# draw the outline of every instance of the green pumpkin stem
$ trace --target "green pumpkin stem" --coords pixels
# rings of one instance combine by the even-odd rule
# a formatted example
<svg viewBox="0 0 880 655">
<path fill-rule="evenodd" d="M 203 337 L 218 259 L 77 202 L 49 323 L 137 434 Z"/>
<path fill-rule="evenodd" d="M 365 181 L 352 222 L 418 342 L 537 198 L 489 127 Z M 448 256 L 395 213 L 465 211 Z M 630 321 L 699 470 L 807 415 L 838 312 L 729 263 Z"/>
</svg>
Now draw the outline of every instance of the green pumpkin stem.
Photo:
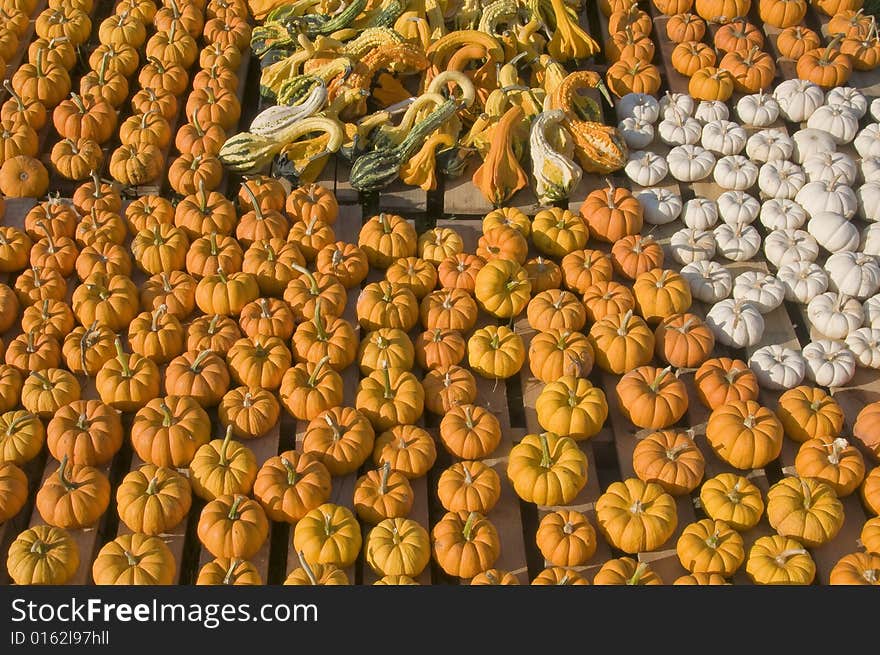
<svg viewBox="0 0 880 655">
<path fill-rule="evenodd" d="M 162 427 L 170 427 L 173 423 L 173 415 L 170 409 L 163 398 L 160 403 L 160 408 L 163 414 Z"/>
<path fill-rule="evenodd" d="M 227 516 L 230 521 L 238 520 L 240 515 L 239 511 L 241 503 L 245 500 L 244 496 L 237 494 L 234 499 Z"/>
<path fill-rule="evenodd" d="M 542 458 L 540 464 L 541 468 L 549 469 L 553 462 L 550 451 L 549 444 L 547 437 L 547 433 L 540 433 L 538 437 L 542 453 Z"/>
<path fill-rule="evenodd" d="M 220 447 L 219 456 L 219 465 L 224 468 L 228 466 L 228 448 L 232 439 L 233 429 L 232 425 L 228 425 L 226 429 L 225 435 Z"/>
<path fill-rule="evenodd" d="M 62 457 L 58 471 L 59 480 L 68 493 L 74 491 L 83 485 L 82 483 L 78 483 L 71 480 L 67 477 L 69 460 L 67 454 Z"/>
<path fill-rule="evenodd" d="M 307 561 L 304 552 L 301 550 L 297 552 L 300 562 L 305 573 L 310 582 L 314 586 L 318 586 L 318 581 L 311 567 Z"/>
<path fill-rule="evenodd" d="M 258 200 L 255 194 L 248 184 L 246 183 L 241 185 L 241 190 L 243 190 L 250 200 L 255 216 L 255 220 L 260 221 L 264 221 L 264 216 Z"/>
<path fill-rule="evenodd" d="M 299 478 L 299 475 L 294 466 L 287 458 L 282 456 L 281 458 L 281 462 L 285 469 L 287 473 L 287 482 L 290 487 L 294 486 L 297 482 Z"/>
<path fill-rule="evenodd" d="M 122 376 L 125 378 L 132 378 L 132 372 L 130 366 L 130 355 L 123 350 L 122 343 L 119 337 L 116 337 L 114 344 L 118 361 L 119 361 L 122 367 Z"/>
<path fill-rule="evenodd" d="M 383 376 L 383 380 L 384 390 L 383 397 L 387 400 L 394 399 L 395 395 L 391 382 L 389 369 L 386 363 L 382 368 Z"/>
<path fill-rule="evenodd" d="M 628 585 L 636 586 L 640 584 L 640 580 L 647 570 L 648 568 L 648 564 L 644 562 L 640 562 L 636 568 L 631 578 L 628 579 L 626 583 Z"/>
<path fill-rule="evenodd" d="M 462 535 L 465 541 L 470 542 L 472 538 L 473 534 L 474 523 L 479 519 L 479 515 L 477 512 L 471 511 L 463 527 Z"/>
<path fill-rule="evenodd" d="M 217 274 L 223 284 L 227 284 L 228 282 L 228 277 L 222 267 L 218 267 L 217 272 Z"/>
<path fill-rule="evenodd" d="M 303 266 L 292 262 L 290 265 L 292 269 L 300 273 L 309 283 L 309 293 L 313 296 L 320 296 L 320 289 L 318 285 L 317 280 L 313 273 Z"/>
<path fill-rule="evenodd" d="M 322 342 L 328 341 L 329 335 L 325 327 L 321 314 L 321 299 L 320 297 L 316 299 L 315 304 L 313 321 L 316 328 L 317 336 L 318 340 Z"/>
<path fill-rule="evenodd" d="M 29 375 L 37 379 L 40 383 L 44 391 L 48 391 L 52 389 L 53 385 L 51 381 L 42 373 L 38 371 L 31 371 Z"/>
<path fill-rule="evenodd" d="M 321 358 L 310 375 L 308 380 L 308 384 L 309 388 L 316 388 L 318 382 L 318 378 L 322 370 L 329 360 L 329 356 L 325 354 L 325 356 Z"/>
<path fill-rule="evenodd" d="M 151 331 L 156 333 L 159 329 L 158 321 L 167 313 L 167 307 L 164 303 L 159 305 L 157 309 L 153 311 L 151 318 Z"/>
<path fill-rule="evenodd" d="M 213 354 L 213 350 L 209 348 L 199 351 L 197 355 L 189 368 L 194 373 L 198 373 L 202 370 L 202 366 L 205 360 L 209 355 Z"/>
<path fill-rule="evenodd" d="M 242 560 L 238 558 L 232 558 L 226 571 L 223 580 L 223 585 L 233 585 L 235 577 L 235 572 L 238 567 L 242 562 Z"/>
<path fill-rule="evenodd" d="M 28 412 L 17 416 L 11 421 L 8 423 L 6 431 L 6 436 L 11 436 L 18 425 L 22 422 L 34 418 L 34 414 Z"/>
<path fill-rule="evenodd" d="M 148 485 L 144 493 L 151 496 L 156 494 L 158 490 L 158 475 L 154 475 L 150 480 Z"/>
<path fill-rule="evenodd" d="M 391 470 L 390 462 L 386 461 L 382 464 L 381 474 L 380 485 L 379 489 L 380 495 L 386 495 L 388 491 L 388 481 L 390 476 Z"/>
</svg>

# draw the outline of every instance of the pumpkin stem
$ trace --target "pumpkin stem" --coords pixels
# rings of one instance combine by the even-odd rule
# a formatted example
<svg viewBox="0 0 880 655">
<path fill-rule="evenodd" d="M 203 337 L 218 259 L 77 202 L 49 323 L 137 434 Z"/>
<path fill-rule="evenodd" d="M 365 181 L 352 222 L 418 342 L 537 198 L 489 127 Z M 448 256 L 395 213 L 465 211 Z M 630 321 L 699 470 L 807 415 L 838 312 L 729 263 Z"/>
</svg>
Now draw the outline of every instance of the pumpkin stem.
<svg viewBox="0 0 880 655">
<path fill-rule="evenodd" d="M 69 479 L 67 475 L 69 462 L 67 454 L 62 457 L 58 471 L 58 476 L 61 483 L 68 493 L 72 492 L 81 487 L 83 483 L 78 483 Z"/>
<path fill-rule="evenodd" d="M 293 463 L 285 457 L 281 456 L 281 462 L 285 469 L 287 473 L 287 481 L 288 485 L 292 487 L 298 482 L 299 476 Z"/>
<path fill-rule="evenodd" d="M 803 505 L 805 509 L 809 509 L 812 505 L 812 495 L 811 490 L 805 479 L 800 478 L 801 488 L 804 500 Z"/>
<path fill-rule="evenodd" d="M 201 213 L 206 213 L 207 209 L 207 193 L 205 188 L 204 179 L 200 177 L 198 187 L 198 194 L 200 206 Z"/>
<path fill-rule="evenodd" d="M 167 313 L 167 305 L 163 303 L 152 313 L 151 324 L 151 332 L 157 332 L 159 329 L 158 321 Z"/>
<path fill-rule="evenodd" d="M 163 398 L 160 403 L 160 408 L 163 414 L 163 419 L 162 423 L 163 427 L 170 427 L 173 423 L 173 418 L 174 418 L 170 409 Z"/>
<path fill-rule="evenodd" d="M 840 457 L 843 451 L 847 449 L 849 445 L 848 441 L 845 438 L 839 437 L 833 440 L 830 445 L 831 451 L 828 456 L 828 462 L 835 466 L 838 466 L 840 462 Z"/>
<path fill-rule="evenodd" d="M 690 449 L 691 447 L 689 443 L 682 443 L 666 450 L 666 456 L 669 460 L 673 461 L 677 460 L 678 456 L 682 453 Z"/>
<path fill-rule="evenodd" d="M 220 318 L 220 314 L 215 314 L 211 317 L 206 333 L 207 334 L 212 336 L 216 334 L 217 325 Z"/>
<path fill-rule="evenodd" d="M 53 546 L 49 544 L 41 539 L 36 539 L 32 544 L 30 548 L 29 553 L 36 554 L 42 557 L 46 555 Z"/>
<path fill-rule="evenodd" d="M 659 371 L 652 382 L 650 383 L 649 387 L 652 393 L 656 394 L 658 391 L 663 381 L 666 377 L 671 371 L 671 367 L 668 367 Z"/>
<path fill-rule="evenodd" d="M 321 305 L 322 297 L 317 297 L 315 303 L 313 322 L 316 328 L 318 341 L 325 342 L 329 340 L 329 334 L 326 330 L 321 313 Z"/>
<path fill-rule="evenodd" d="M 542 453 L 542 458 L 540 464 L 541 468 L 549 469 L 553 462 L 550 451 L 549 444 L 547 437 L 547 433 L 540 433 L 538 437 Z"/>
<path fill-rule="evenodd" d="M 328 410 L 324 415 L 324 419 L 333 432 L 333 437 L 334 441 L 338 441 L 342 435 L 341 428 L 335 417 L 333 413 Z"/>
<path fill-rule="evenodd" d="M 830 61 L 833 50 L 839 49 L 840 44 L 844 37 L 844 33 L 840 33 L 835 35 L 828 45 L 819 62 L 822 65 L 827 65 Z"/>
<path fill-rule="evenodd" d="M 140 564 L 141 556 L 137 556 L 130 551 L 126 549 L 124 553 L 126 557 L 128 566 L 131 567 L 136 567 Z"/>
<path fill-rule="evenodd" d="M 212 231 L 209 236 L 210 251 L 211 257 L 215 257 L 219 254 L 219 250 L 216 237 L 217 237 L 217 231 Z"/>
<path fill-rule="evenodd" d="M 106 51 L 102 57 L 98 72 L 98 86 L 103 87 L 106 83 L 106 76 L 107 68 L 111 52 Z"/>
<path fill-rule="evenodd" d="M 28 412 L 18 416 L 8 423 L 6 431 L 6 436 L 11 436 L 16 428 L 21 422 L 34 418 L 34 414 Z"/>
<path fill-rule="evenodd" d="M 24 102 L 21 96 L 17 93 L 15 91 L 8 79 L 4 79 L 2 84 L 6 90 L 15 101 L 19 112 L 24 111 L 27 107 Z"/>
<path fill-rule="evenodd" d="M 318 296 L 320 293 L 320 289 L 318 285 L 316 277 L 307 268 L 296 263 L 291 263 L 290 265 L 292 269 L 298 272 L 308 280 L 310 288 L 309 293 L 313 296 Z"/>
<path fill-rule="evenodd" d="M 805 549 L 801 548 L 799 549 L 791 549 L 785 550 L 776 555 L 775 558 L 776 564 L 780 567 L 785 567 L 789 558 L 799 555 L 808 555 L 808 553 Z"/>
<path fill-rule="evenodd" d="M 238 520 L 240 516 L 239 509 L 241 504 L 245 497 L 237 494 L 234 498 L 233 504 L 231 506 L 227 516 L 230 521 L 234 521 Z"/>
<path fill-rule="evenodd" d="M 388 491 L 388 480 L 390 476 L 391 471 L 391 467 L 390 462 L 386 460 L 382 465 L 381 474 L 380 485 L 379 489 L 380 495 L 386 495 Z"/>
<path fill-rule="evenodd" d="M 120 338 L 116 337 L 114 344 L 118 361 L 119 361 L 122 367 L 122 376 L 125 378 L 132 378 L 132 372 L 130 368 L 130 355 L 124 352 Z"/>
<path fill-rule="evenodd" d="M 329 355 L 324 355 L 317 363 L 308 380 L 308 387 L 313 389 L 317 387 L 318 382 L 318 378 L 322 370 L 329 360 Z"/>
<path fill-rule="evenodd" d="M 311 567 L 308 563 L 302 550 L 297 553 L 303 569 L 310 582 L 314 586 L 318 586 L 318 582 L 313 571 Z"/>
<path fill-rule="evenodd" d="M 247 182 L 241 184 L 241 188 L 249 198 L 255 214 L 255 220 L 260 221 L 265 220 L 259 203 L 255 194 Z"/>
<path fill-rule="evenodd" d="M 29 375 L 37 379 L 40 383 L 44 391 L 48 391 L 52 389 L 54 385 L 45 375 L 38 371 L 31 371 Z"/>
<path fill-rule="evenodd" d="M 228 277 L 222 267 L 218 267 L 217 271 L 217 275 L 218 275 L 222 283 L 225 284 L 228 282 Z"/>
<path fill-rule="evenodd" d="M 245 394 L 242 400 L 242 407 L 249 408 L 253 406 L 253 397 L 249 389 Z"/>
<path fill-rule="evenodd" d="M 154 475 L 151 479 L 145 491 L 145 495 L 155 495 L 158 490 L 158 475 Z"/>
<path fill-rule="evenodd" d="M 716 550 L 720 542 L 720 532 L 716 529 L 713 534 L 706 538 L 705 542 L 707 546 L 711 549 Z"/>
<path fill-rule="evenodd" d="M 472 538 L 474 523 L 478 520 L 479 516 L 478 512 L 472 511 L 468 516 L 468 517 L 463 528 L 462 534 L 465 541 L 470 542 Z"/>
<path fill-rule="evenodd" d="M 45 48 L 41 46 L 37 49 L 36 56 L 35 67 L 36 73 L 36 77 L 44 77 L 43 66 L 43 62 L 44 52 Z"/>
<path fill-rule="evenodd" d="M 631 578 L 628 579 L 626 584 L 634 586 L 638 586 L 642 577 L 648 569 L 648 564 L 644 562 L 640 562 L 636 568 Z"/>
<path fill-rule="evenodd" d="M 191 117 L 191 122 L 195 130 L 198 137 L 202 138 L 205 136 L 205 132 L 201 126 L 200 122 L 198 118 L 198 110 L 194 110 Z"/>
<path fill-rule="evenodd" d="M 387 235 L 392 233 L 392 228 L 388 220 L 387 216 L 384 212 L 380 212 L 379 216 L 379 220 L 384 233 Z"/>
<path fill-rule="evenodd" d="M 232 585 L 235 577 L 235 571 L 242 562 L 242 560 L 238 558 L 234 558 L 230 560 L 230 564 L 225 573 L 222 584 L 225 585 Z"/>
<path fill-rule="evenodd" d="M 202 365 L 204 361 L 209 355 L 213 353 L 213 349 L 208 348 L 200 351 L 197 355 L 189 368 L 194 373 L 199 373 L 202 369 Z"/>
<path fill-rule="evenodd" d="M 395 395 L 391 384 L 390 375 L 389 369 L 386 361 L 381 369 L 383 373 L 383 378 L 384 392 L 383 397 L 387 400 L 393 399 Z"/>
<path fill-rule="evenodd" d="M 627 327 L 633 316 L 633 310 L 629 310 L 624 314 L 617 331 L 618 336 L 625 336 L 628 332 Z"/>
</svg>

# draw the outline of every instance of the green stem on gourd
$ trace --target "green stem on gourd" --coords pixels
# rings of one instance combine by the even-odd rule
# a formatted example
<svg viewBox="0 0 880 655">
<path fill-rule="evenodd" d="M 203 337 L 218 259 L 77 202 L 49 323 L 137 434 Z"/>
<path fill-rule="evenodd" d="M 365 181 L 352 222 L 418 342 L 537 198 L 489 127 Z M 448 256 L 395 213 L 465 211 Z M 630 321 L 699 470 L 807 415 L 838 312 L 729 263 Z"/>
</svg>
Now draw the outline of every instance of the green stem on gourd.
<svg viewBox="0 0 880 655">
<path fill-rule="evenodd" d="M 145 492 L 146 495 L 155 495 L 158 490 L 158 476 L 154 475 L 150 480 Z"/>
<path fill-rule="evenodd" d="M 34 418 L 34 414 L 28 412 L 18 416 L 8 423 L 6 431 L 6 436 L 11 436 L 16 427 L 23 421 L 28 420 Z"/>
<path fill-rule="evenodd" d="M 238 520 L 239 516 L 239 509 L 241 504 L 245 497 L 241 495 L 236 495 L 232 505 L 227 516 L 230 521 Z"/>
<path fill-rule="evenodd" d="M 222 267 L 218 267 L 217 270 L 217 274 L 223 284 L 226 284 L 228 281 L 228 277 Z"/>
<path fill-rule="evenodd" d="M 541 447 L 542 457 L 540 464 L 541 468 L 549 469 L 553 463 L 550 451 L 549 444 L 547 437 L 547 433 L 540 433 L 538 436 L 539 442 Z"/>
<path fill-rule="evenodd" d="M 308 380 L 308 384 L 309 388 L 316 388 L 318 380 L 320 373 L 329 360 L 329 356 L 327 354 L 319 360 L 311 374 Z"/>
<path fill-rule="evenodd" d="M 235 575 L 235 571 L 242 562 L 242 560 L 238 558 L 232 558 L 223 578 L 223 585 L 232 585 Z"/>
<path fill-rule="evenodd" d="M 648 566 L 646 562 L 640 562 L 636 568 L 632 576 L 627 580 L 626 584 L 629 585 L 635 586 L 639 585 L 641 579 L 644 574 L 647 570 Z"/>
<path fill-rule="evenodd" d="M 463 527 L 462 535 L 463 535 L 465 541 L 470 542 L 473 534 L 474 523 L 478 520 L 479 516 L 478 512 L 471 511 Z"/>
<path fill-rule="evenodd" d="M 71 480 L 67 476 L 67 469 L 69 461 L 67 454 L 62 457 L 58 471 L 58 476 L 61 483 L 68 493 L 74 491 L 83 485 L 83 483 L 78 483 Z"/>
<path fill-rule="evenodd" d="M 313 322 L 315 326 L 318 340 L 325 343 L 329 338 L 329 335 L 326 330 L 321 313 L 321 299 L 320 297 L 315 300 L 315 304 Z"/>
<path fill-rule="evenodd" d="M 204 361 L 209 355 L 213 354 L 213 350 L 209 348 L 199 351 L 189 368 L 194 373 L 199 373 L 202 369 L 202 365 Z"/>
<path fill-rule="evenodd" d="M 151 331 L 156 333 L 159 329 L 158 321 L 167 313 L 167 305 L 161 303 L 158 308 L 152 312 L 151 319 Z"/>
<path fill-rule="evenodd" d="M 306 278 L 309 283 L 309 292 L 311 296 L 320 296 L 320 289 L 318 285 L 317 280 L 310 270 L 296 263 L 291 263 L 290 265 L 292 269 L 300 273 L 304 277 Z"/>
<path fill-rule="evenodd" d="M 649 387 L 652 393 L 657 393 L 663 381 L 666 377 L 671 371 L 671 367 L 667 367 L 667 368 L 660 370 L 657 374 L 654 380 L 650 383 Z"/>
<path fill-rule="evenodd" d="M 292 487 L 296 484 L 299 478 L 299 475 L 294 466 L 287 458 L 282 456 L 281 458 L 281 462 L 285 469 L 287 473 L 287 481 L 288 485 Z"/>
<path fill-rule="evenodd" d="M 170 409 L 163 398 L 160 403 L 160 408 L 163 414 L 162 427 L 170 427 L 173 423 L 173 415 Z"/>
<path fill-rule="evenodd" d="M 311 584 L 314 586 L 318 586 L 318 582 L 313 571 L 311 567 L 308 563 L 302 550 L 297 553 L 301 564 L 304 571 Z"/>
<path fill-rule="evenodd" d="M 228 448 L 232 438 L 233 429 L 232 425 L 228 425 L 226 430 L 225 435 L 220 447 L 219 454 L 219 465 L 224 468 L 228 466 Z"/>
<path fill-rule="evenodd" d="M 391 384 L 389 367 L 388 369 L 387 364 L 382 367 L 383 377 L 384 393 L 383 395 L 384 399 L 389 400 L 393 399 L 395 396 L 394 391 Z"/>
<path fill-rule="evenodd" d="M 44 391 L 48 391 L 52 389 L 53 385 L 51 381 L 42 373 L 38 371 L 30 371 L 29 375 L 37 379 L 40 383 Z"/>
<path fill-rule="evenodd" d="M 382 466 L 381 472 L 380 485 L 379 489 L 380 495 L 385 495 L 388 491 L 388 480 L 390 476 L 391 470 L 390 462 L 385 461 Z"/>
<path fill-rule="evenodd" d="M 130 355 L 124 352 L 120 338 L 116 337 L 114 344 L 118 361 L 119 361 L 122 367 L 122 376 L 125 378 L 132 378 L 132 372 L 130 368 Z"/>
</svg>

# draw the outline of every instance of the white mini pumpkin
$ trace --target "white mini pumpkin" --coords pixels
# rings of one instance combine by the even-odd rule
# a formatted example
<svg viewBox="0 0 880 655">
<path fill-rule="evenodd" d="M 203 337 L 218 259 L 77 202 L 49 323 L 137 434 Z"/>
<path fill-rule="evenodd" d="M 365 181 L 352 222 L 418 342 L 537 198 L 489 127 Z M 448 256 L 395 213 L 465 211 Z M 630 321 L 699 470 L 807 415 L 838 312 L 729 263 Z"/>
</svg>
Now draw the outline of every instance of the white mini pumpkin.
<svg viewBox="0 0 880 655">
<path fill-rule="evenodd" d="M 748 139 L 746 146 L 746 154 L 752 159 L 761 162 L 792 158 L 794 148 L 794 142 L 783 130 L 776 128 L 762 130 L 751 135 Z"/>
<path fill-rule="evenodd" d="M 707 230 L 700 230 L 686 227 L 674 233 L 670 239 L 670 249 L 675 260 L 681 264 L 688 264 L 693 262 L 712 259 L 715 252 L 715 240 L 712 232 Z"/>
<path fill-rule="evenodd" d="M 864 324 L 867 327 L 880 328 L 880 294 L 879 294 L 867 299 L 863 304 L 863 309 L 865 317 Z"/>
<path fill-rule="evenodd" d="M 797 79 L 791 79 L 780 83 L 773 92 L 773 96 L 779 105 L 781 114 L 785 120 L 794 123 L 800 123 L 806 121 L 815 110 L 824 104 L 825 98 L 821 88 L 817 85 L 809 81 Z"/>
<path fill-rule="evenodd" d="M 705 100 L 699 102 L 694 113 L 694 117 L 703 124 L 717 120 L 725 120 L 729 119 L 730 113 L 726 104 L 719 100 Z"/>
<path fill-rule="evenodd" d="M 754 222 L 758 216 L 761 210 L 761 203 L 753 196 L 743 191 L 735 190 L 724 191 L 718 198 L 717 203 L 720 217 L 722 221 L 731 225 L 744 224 L 749 224 Z"/>
<path fill-rule="evenodd" d="M 686 93 L 673 93 L 668 91 L 659 99 L 659 107 L 661 115 L 665 118 L 676 115 L 689 116 L 693 116 L 696 107 L 696 103 L 693 97 Z"/>
<path fill-rule="evenodd" d="M 860 157 L 864 158 L 876 156 L 880 155 L 880 123 L 871 123 L 859 132 L 854 139 L 853 144 Z"/>
<path fill-rule="evenodd" d="M 825 269 L 829 276 L 830 282 L 830 288 L 842 294 L 864 300 L 877 293 L 880 288 L 880 266 L 874 256 L 860 252 L 838 252 L 829 256 L 825 264 Z"/>
<path fill-rule="evenodd" d="M 747 139 L 747 133 L 740 125 L 728 120 L 717 120 L 710 122 L 703 126 L 702 130 L 701 145 L 705 148 L 720 156 L 735 155 L 741 152 L 745 146 Z"/>
<path fill-rule="evenodd" d="M 635 117 L 629 116 L 621 121 L 618 125 L 618 129 L 623 137 L 628 147 L 634 150 L 644 149 L 654 141 L 654 128 L 651 123 Z"/>
<path fill-rule="evenodd" d="M 658 102 L 654 97 L 647 94 L 639 93 L 630 93 L 623 96 L 616 104 L 616 110 L 619 117 L 624 118 L 631 117 L 652 124 L 657 122 L 660 112 L 660 106 Z"/>
<path fill-rule="evenodd" d="M 782 283 L 772 274 L 755 271 L 746 271 L 734 278 L 733 299 L 751 303 L 763 314 L 767 314 L 781 305 L 785 296 L 785 289 Z"/>
<path fill-rule="evenodd" d="M 744 191 L 754 186 L 757 180 L 759 172 L 758 166 L 746 157 L 741 155 L 727 155 L 720 158 L 716 163 L 713 173 L 714 180 L 722 189 Z"/>
<path fill-rule="evenodd" d="M 801 352 L 778 344 L 774 344 L 761 347 L 754 351 L 749 360 L 749 367 L 755 375 L 760 386 L 772 390 L 788 390 L 800 385 L 805 376 L 806 364 Z"/>
<path fill-rule="evenodd" d="M 665 158 L 655 152 L 644 150 L 630 152 L 624 171 L 631 181 L 643 187 L 649 187 L 657 185 L 666 177 L 668 170 Z"/>
<path fill-rule="evenodd" d="M 701 230 L 708 230 L 715 226 L 718 221 L 719 212 L 716 202 L 707 198 L 697 197 L 685 202 L 682 214 L 682 219 L 686 226 Z"/>
<path fill-rule="evenodd" d="M 850 382 L 855 375 L 856 361 L 854 354 L 849 350 L 844 342 L 830 339 L 820 339 L 807 344 L 803 349 L 802 354 L 805 361 L 807 378 L 813 381 L 818 385 L 830 388 L 841 387 Z"/>
<path fill-rule="evenodd" d="M 832 291 L 827 291 L 814 297 L 807 305 L 807 316 L 813 328 L 826 337 L 834 339 L 843 339 L 848 334 L 862 325 L 864 320 L 864 311 L 860 302 L 854 298 L 836 293 Z"/>
<path fill-rule="evenodd" d="M 754 226 L 747 224 L 730 225 L 725 222 L 714 228 L 716 244 L 716 252 L 726 259 L 733 261 L 749 261 L 756 255 L 761 246 L 761 238 Z"/>
<path fill-rule="evenodd" d="M 763 226 L 769 230 L 784 229 L 796 229 L 802 227 L 806 222 L 808 217 L 805 211 L 798 203 L 793 200 L 787 199 L 768 199 L 761 205 L 760 214 L 760 221 Z"/>
<path fill-rule="evenodd" d="M 860 163 L 860 171 L 862 180 L 866 183 L 869 182 L 880 182 L 880 155 L 863 158 Z"/>
<path fill-rule="evenodd" d="M 819 265 L 811 261 L 799 261 L 785 264 L 778 269 L 777 277 L 785 288 L 785 299 L 791 302 L 795 302 L 806 305 L 814 298 L 828 289 L 828 275 Z"/>
<path fill-rule="evenodd" d="M 773 96 L 765 93 L 763 91 L 755 94 L 746 95 L 740 98 L 736 105 L 736 112 L 740 120 L 743 124 L 755 127 L 766 127 L 774 123 L 779 118 L 780 110 L 779 104 Z"/>
<path fill-rule="evenodd" d="M 880 328 L 861 327 L 853 331 L 847 336 L 845 341 L 846 345 L 856 358 L 858 365 L 867 368 L 877 369 L 880 368 Z"/>
<path fill-rule="evenodd" d="M 855 137 L 858 131 L 858 120 L 852 110 L 842 105 L 825 105 L 817 109 L 810 117 L 807 122 L 807 128 L 822 130 L 830 134 L 838 146 L 850 143 Z"/>
<path fill-rule="evenodd" d="M 768 261 L 778 269 L 787 264 L 806 261 L 811 262 L 817 259 L 819 252 L 819 246 L 815 238 L 806 231 L 798 229 L 778 229 L 770 232 L 765 239 L 764 253 Z"/>
<path fill-rule="evenodd" d="M 697 145 L 680 145 L 671 149 L 667 156 L 667 163 L 670 174 L 677 180 L 683 182 L 694 182 L 704 179 L 710 175 L 715 165 L 715 156 L 707 150 Z"/>
<path fill-rule="evenodd" d="M 712 330 L 718 342 L 724 345 L 735 348 L 743 348 L 753 346 L 761 341 L 765 325 L 763 315 L 750 303 L 727 298 L 717 303 L 710 309 L 706 316 L 706 323 Z"/>
<path fill-rule="evenodd" d="M 821 180 L 808 182 L 798 191 L 795 199 L 811 217 L 830 212 L 836 213 L 847 219 L 852 218 L 858 209 L 858 201 L 855 193 L 850 186 L 838 182 Z"/>
<path fill-rule="evenodd" d="M 832 136 L 825 131 L 813 128 L 807 128 L 796 131 L 792 136 L 794 146 L 792 156 L 794 161 L 801 164 L 811 155 L 824 152 L 832 152 L 836 150 L 836 144 Z"/>
<path fill-rule="evenodd" d="M 869 105 L 869 109 L 871 117 L 876 121 L 880 121 L 880 98 L 874 98 Z"/>
<path fill-rule="evenodd" d="M 696 144 L 700 142 L 702 131 L 702 126 L 695 118 L 675 116 L 663 120 L 659 123 L 657 131 L 658 135 L 662 141 L 668 145 L 673 146 L 688 144 Z"/>
<path fill-rule="evenodd" d="M 842 106 L 851 110 L 855 115 L 857 119 L 861 119 L 866 113 L 868 109 L 868 101 L 864 94 L 859 90 L 855 88 L 838 86 L 831 89 L 826 93 L 825 101 L 827 105 L 836 106 Z"/>
<path fill-rule="evenodd" d="M 806 182 L 806 176 L 801 166 L 786 160 L 775 160 L 763 164 L 759 170 L 758 183 L 759 188 L 764 195 L 776 199 L 788 199 L 793 200 L 800 189 Z"/>
<path fill-rule="evenodd" d="M 864 228 L 862 232 L 860 247 L 861 252 L 876 257 L 880 257 L 880 223 L 874 221 Z"/>
<path fill-rule="evenodd" d="M 834 181 L 851 186 L 856 181 L 858 170 L 856 164 L 852 157 L 844 152 L 826 151 L 812 154 L 804 160 L 803 165 L 808 181 Z"/>
<path fill-rule="evenodd" d="M 732 275 L 727 269 L 717 262 L 709 260 L 693 262 L 682 267 L 681 275 L 689 284 L 693 298 L 706 303 L 716 303 L 728 297 L 732 289 Z"/>
<path fill-rule="evenodd" d="M 858 209 L 858 213 L 861 218 L 867 221 L 872 222 L 880 221 L 880 182 L 866 182 L 856 190 Z"/>
<path fill-rule="evenodd" d="M 654 225 L 661 225 L 669 223 L 677 219 L 681 212 L 683 203 L 681 197 L 668 188 L 664 187 L 656 187 L 641 190 L 635 194 L 643 209 L 643 217 L 645 222 Z"/>
<path fill-rule="evenodd" d="M 813 216 L 807 223 L 807 230 L 815 238 L 817 243 L 827 251 L 832 253 L 842 251 L 853 251 L 858 249 L 860 242 L 859 230 L 849 221 L 838 213 L 832 212 L 821 212 Z"/>
</svg>

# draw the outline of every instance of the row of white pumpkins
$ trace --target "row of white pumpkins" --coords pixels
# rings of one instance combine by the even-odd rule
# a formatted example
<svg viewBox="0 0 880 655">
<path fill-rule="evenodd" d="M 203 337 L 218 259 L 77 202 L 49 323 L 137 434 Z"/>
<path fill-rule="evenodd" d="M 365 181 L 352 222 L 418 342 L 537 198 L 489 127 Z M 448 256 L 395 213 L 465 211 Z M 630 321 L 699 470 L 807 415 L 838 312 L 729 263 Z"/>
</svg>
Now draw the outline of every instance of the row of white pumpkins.
<svg viewBox="0 0 880 655">
<path fill-rule="evenodd" d="M 659 100 L 643 94 L 626 95 L 617 106 L 620 128 L 632 152 L 624 172 L 640 189 L 636 195 L 644 207 L 646 223 L 665 224 L 681 218 L 686 226 L 671 237 L 669 247 L 696 299 L 712 305 L 706 319 L 720 343 L 737 348 L 750 348 L 762 341 L 765 315 L 787 301 L 805 304 L 812 328 L 822 335 L 799 351 L 777 344 L 756 349 L 749 364 L 763 386 L 773 389 L 790 389 L 807 378 L 824 387 L 843 386 L 853 378 L 857 365 L 880 370 L 880 118 L 880 98 L 871 103 L 859 90 L 841 86 L 824 93 L 817 85 L 798 79 L 781 83 L 772 93 L 743 96 L 734 107 L 741 124 L 731 120 L 728 106 L 720 101 L 698 102 L 686 94 L 667 94 Z M 668 187 L 659 186 L 669 174 L 678 182 L 697 182 L 710 177 L 725 191 L 716 201 L 698 197 L 686 202 Z M 777 274 L 748 270 L 734 279 L 730 271 L 712 258 L 717 255 L 730 261 L 749 261 L 761 251 L 762 241 L 756 222 L 768 232 L 763 244 L 764 255 Z M 784 128 L 771 127 L 781 119 L 805 126 L 790 136 Z M 665 156 L 645 149 L 658 140 L 670 147 Z M 859 122 L 868 112 L 875 121 L 860 130 Z M 858 157 L 836 150 L 851 143 Z M 851 219 L 856 218 L 869 222 L 861 232 Z M 746 192 L 757 185 L 762 201 Z M 821 266 L 818 262 L 822 249 L 830 254 Z"/>
</svg>

